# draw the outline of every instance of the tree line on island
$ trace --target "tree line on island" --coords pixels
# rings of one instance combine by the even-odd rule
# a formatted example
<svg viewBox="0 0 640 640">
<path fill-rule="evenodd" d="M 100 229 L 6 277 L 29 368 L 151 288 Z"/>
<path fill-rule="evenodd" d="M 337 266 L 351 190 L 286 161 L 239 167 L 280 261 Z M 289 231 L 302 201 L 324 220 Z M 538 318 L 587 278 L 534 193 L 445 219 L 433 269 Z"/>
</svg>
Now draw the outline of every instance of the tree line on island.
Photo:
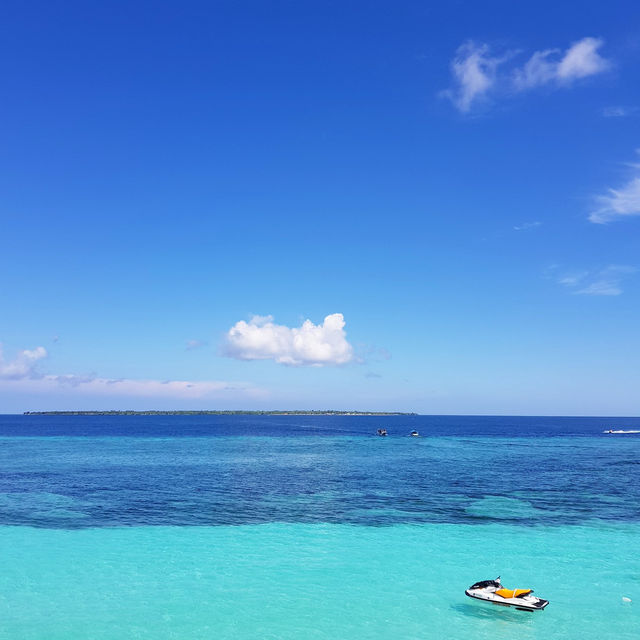
<svg viewBox="0 0 640 640">
<path fill-rule="evenodd" d="M 413 412 L 395 412 L 361 411 L 317 410 L 274 410 L 270 411 L 262 410 L 150 410 L 143 411 L 135 410 L 107 410 L 103 411 L 87 410 L 64 410 L 60 411 L 25 411 L 23 415 L 98 416 L 150 415 L 239 415 L 255 415 L 259 416 L 266 415 L 297 415 L 348 416 L 352 415 L 365 416 L 406 416 L 419 415 Z"/>
</svg>

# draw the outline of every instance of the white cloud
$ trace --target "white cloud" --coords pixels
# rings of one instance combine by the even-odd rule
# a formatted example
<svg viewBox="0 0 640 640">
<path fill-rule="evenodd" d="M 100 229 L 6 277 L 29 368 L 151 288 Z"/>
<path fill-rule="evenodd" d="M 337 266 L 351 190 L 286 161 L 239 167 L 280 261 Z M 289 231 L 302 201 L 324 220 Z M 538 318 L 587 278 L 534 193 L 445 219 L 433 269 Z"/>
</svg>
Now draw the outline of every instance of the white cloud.
<svg viewBox="0 0 640 640">
<path fill-rule="evenodd" d="M 272 316 L 254 316 L 249 322 L 239 321 L 227 333 L 224 348 L 224 354 L 230 357 L 245 360 L 257 360 L 272 359 L 277 363 L 294 366 L 312 366 L 341 365 L 354 361 L 354 349 L 346 339 L 344 316 L 339 312 L 325 317 L 323 324 L 316 325 L 307 319 L 301 327 L 295 328 L 274 324 Z"/>
<path fill-rule="evenodd" d="M 247 390 L 250 385 L 236 384 L 220 381 L 184 381 L 170 380 L 166 381 L 152 380 L 147 380 L 95 378 L 74 376 L 45 376 L 42 382 L 46 385 L 65 385 L 80 389 L 84 393 L 100 395 L 144 397 L 161 397 L 165 396 L 177 398 L 200 398 L 215 395 L 225 391 Z"/>
<path fill-rule="evenodd" d="M 572 294 L 581 295 L 614 296 L 620 295 L 623 292 L 621 284 L 624 277 L 637 272 L 635 267 L 624 265 L 610 265 L 602 269 L 598 270 L 569 273 L 557 278 L 558 283 L 572 290 Z"/>
<path fill-rule="evenodd" d="M 522 68 L 513 70 L 513 79 L 514 85 L 517 90 L 522 90 L 545 84 L 555 79 L 558 63 L 549 60 L 550 57 L 558 52 L 557 48 L 548 50 L 535 52 Z"/>
<path fill-rule="evenodd" d="M 574 43 L 564 51 L 557 49 L 548 49 L 534 52 L 528 60 L 520 67 L 510 66 L 501 66 L 515 55 L 515 51 L 508 51 L 500 56 L 490 56 L 488 44 L 477 44 L 470 41 L 459 47 L 451 64 L 454 87 L 440 94 L 450 99 L 459 111 L 467 114 L 480 101 L 487 98 L 491 93 L 505 95 L 546 85 L 567 86 L 576 80 L 604 72 L 611 67 L 610 61 L 600 55 L 598 51 L 604 42 L 601 38 L 586 37 Z"/>
<path fill-rule="evenodd" d="M 640 165 L 632 164 L 631 166 L 638 175 L 633 176 L 623 185 L 616 189 L 610 188 L 605 195 L 596 196 L 596 201 L 599 207 L 589 215 L 589 220 L 594 223 L 602 224 L 620 218 L 640 215 Z"/>
<path fill-rule="evenodd" d="M 46 357 L 48 353 L 44 347 L 40 346 L 32 350 L 25 350 L 19 351 L 15 358 L 10 362 L 5 361 L 0 344 L 0 379 L 18 380 L 28 378 L 34 378 L 39 376 L 36 369 L 38 361 Z"/>
<path fill-rule="evenodd" d="M 514 70 L 513 75 L 514 86 L 518 90 L 524 90 L 552 83 L 565 86 L 575 80 L 606 71 L 610 66 L 609 61 L 599 55 L 598 50 L 603 44 L 603 40 L 598 38 L 586 37 L 570 46 L 564 53 L 557 49 L 551 49 L 535 52 L 522 68 Z"/>
<path fill-rule="evenodd" d="M 227 392 L 243 392 L 249 395 L 259 395 L 264 392 L 245 383 L 233 383 L 222 381 L 185 381 L 173 380 L 163 381 L 147 379 L 138 380 L 130 379 L 114 379 L 98 377 L 92 375 L 82 376 L 71 374 L 58 375 L 44 374 L 37 370 L 37 363 L 48 355 L 44 347 L 37 347 L 32 350 L 21 350 L 12 361 L 5 361 L 0 348 L 0 387 L 3 391 L 39 393 L 72 391 L 83 394 L 111 396 L 184 398 L 189 399 L 212 397 L 219 397 Z"/>
<path fill-rule="evenodd" d="M 558 80 L 566 82 L 600 73 L 607 70 L 610 66 L 610 62 L 599 55 L 598 50 L 603 44 L 603 40 L 599 38 L 587 37 L 579 41 L 572 44 L 558 65 L 556 76 Z"/>
<path fill-rule="evenodd" d="M 35 378 L 10 379 L 0 380 L 0 389 L 5 391 L 24 392 L 35 394 L 60 393 L 88 396 L 190 399 L 222 398 L 233 392 L 240 392 L 245 396 L 260 396 L 264 394 L 262 390 L 245 383 L 233 383 L 221 381 L 190 381 L 170 380 L 164 381 L 148 379 L 115 379 L 87 376 L 70 375 L 45 375 Z"/>
<path fill-rule="evenodd" d="M 498 65 L 502 63 L 505 58 L 497 58 L 489 56 L 489 48 L 487 44 L 476 45 L 473 41 L 468 41 L 459 47 L 454 58 L 451 63 L 451 70 L 454 78 L 455 88 L 442 92 L 443 96 L 448 97 L 459 110 L 464 113 L 469 112 L 473 104 L 485 96 L 495 83 Z"/>
</svg>

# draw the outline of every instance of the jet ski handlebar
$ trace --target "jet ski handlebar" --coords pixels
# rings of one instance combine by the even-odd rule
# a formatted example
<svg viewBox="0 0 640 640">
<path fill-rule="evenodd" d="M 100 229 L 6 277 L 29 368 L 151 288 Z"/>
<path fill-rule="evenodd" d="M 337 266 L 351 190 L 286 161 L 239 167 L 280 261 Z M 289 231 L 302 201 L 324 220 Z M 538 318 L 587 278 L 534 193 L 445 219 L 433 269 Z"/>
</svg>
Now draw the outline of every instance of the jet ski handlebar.
<svg viewBox="0 0 640 640">
<path fill-rule="evenodd" d="M 470 589 L 482 589 L 490 587 L 494 587 L 499 588 L 502 586 L 500 582 L 500 577 L 496 578 L 498 579 L 492 580 L 486 580 L 478 582 L 471 586 Z"/>
</svg>

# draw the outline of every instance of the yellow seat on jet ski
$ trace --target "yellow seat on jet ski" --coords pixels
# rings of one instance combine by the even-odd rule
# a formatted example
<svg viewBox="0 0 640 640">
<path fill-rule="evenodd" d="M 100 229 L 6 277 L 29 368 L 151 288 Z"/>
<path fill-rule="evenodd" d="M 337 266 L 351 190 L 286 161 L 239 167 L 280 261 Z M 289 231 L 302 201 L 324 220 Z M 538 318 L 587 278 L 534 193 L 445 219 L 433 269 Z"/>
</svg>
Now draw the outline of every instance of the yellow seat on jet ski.
<svg viewBox="0 0 640 640">
<path fill-rule="evenodd" d="M 496 590 L 495 593 L 500 596 L 504 598 L 514 598 L 522 596 L 530 593 L 533 591 L 530 589 L 518 589 L 510 590 L 512 589 L 501 588 L 503 589 Z"/>
</svg>

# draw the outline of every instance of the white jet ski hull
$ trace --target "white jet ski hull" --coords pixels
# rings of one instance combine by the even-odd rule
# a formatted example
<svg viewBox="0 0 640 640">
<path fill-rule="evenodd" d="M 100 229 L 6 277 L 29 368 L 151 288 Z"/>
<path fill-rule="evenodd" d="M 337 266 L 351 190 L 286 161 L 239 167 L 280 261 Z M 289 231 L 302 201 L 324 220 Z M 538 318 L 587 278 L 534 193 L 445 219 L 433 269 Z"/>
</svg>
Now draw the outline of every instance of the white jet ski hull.
<svg viewBox="0 0 640 640">
<path fill-rule="evenodd" d="M 469 589 L 464 592 L 469 597 L 498 606 L 511 607 L 523 611 L 530 611 L 530 612 L 543 610 L 549 603 L 548 601 L 531 595 L 514 598 L 504 598 L 498 595 L 493 591 L 485 589 Z"/>
</svg>

